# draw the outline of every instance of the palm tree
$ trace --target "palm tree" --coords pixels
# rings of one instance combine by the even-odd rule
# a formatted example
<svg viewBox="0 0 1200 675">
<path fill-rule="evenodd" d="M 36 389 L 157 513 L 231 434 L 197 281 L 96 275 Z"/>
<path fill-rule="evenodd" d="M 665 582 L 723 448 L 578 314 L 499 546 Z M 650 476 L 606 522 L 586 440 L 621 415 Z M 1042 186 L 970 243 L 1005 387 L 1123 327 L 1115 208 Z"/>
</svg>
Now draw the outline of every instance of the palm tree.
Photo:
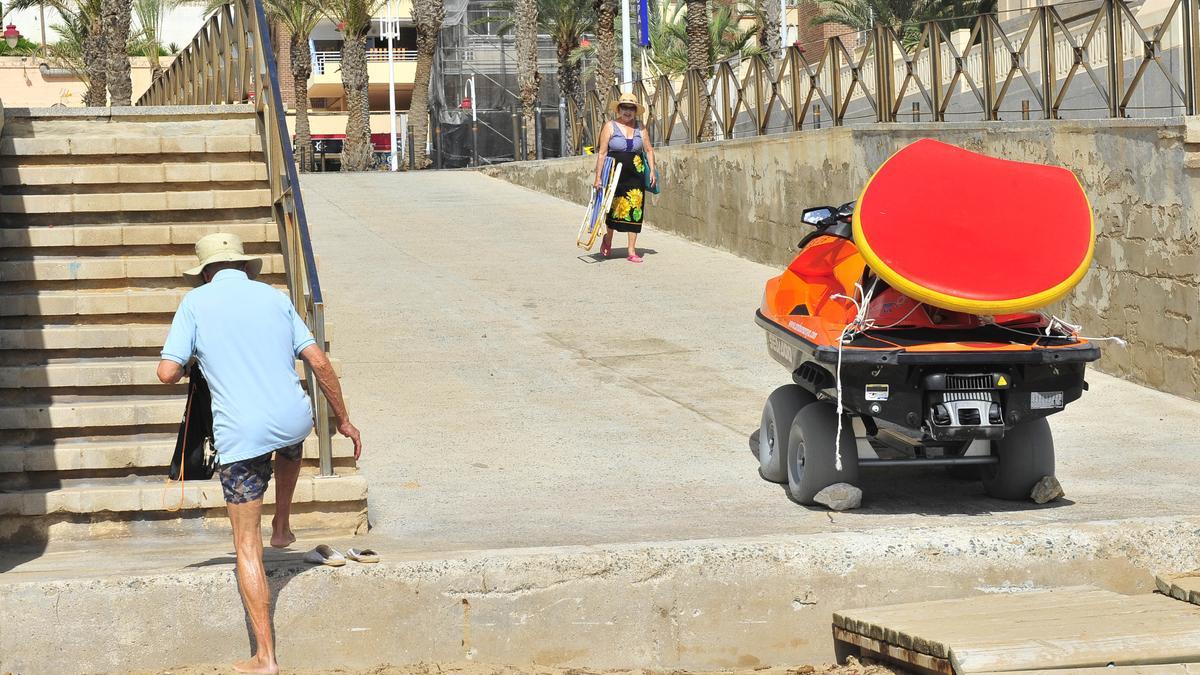
<svg viewBox="0 0 1200 675">
<path fill-rule="evenodd" d="M 35 8 L 42 4 L 56 11 L 64 22 L 53 27 L 65 43 L 62 49 L 55 49 L 56 53 L 67 62 L 68 66 L 75 70 L 87 84 L 84 105 L 101 107 L 107 104 L 107 80 L 108 60 L 105 36 L 103 30 L 101 0 L 13 0 L 9 5 L 9 11 Z"/>
<path fill-rule="evenodd" d="M 296 112 L 296 157 L 301 172 L 308 172 L 312 166 L 312 150 L 310 126 L 308 116 L 309 108 L 308 81 L 312 73 L 312 59 L 309 48 L 309 37 L 321 18 L 320 7 L 314 0 L 264 0 L 264 11 L 275 26 L 284 30 L 290 35 L 290 65 L 292 73 L 293 100 Z"/>
<path fill-rule="evenodd" d="M 516 35 L 517 76 L 519 93 L 522 105 L 526 153 L 526 159 L 536 159 L 536 105 L 539 91 L 540 77 L 538 70 L 538 7 L 537 0 L 513 0 L 514 6 L 513 18 Z"/>
<path fill-rule="evenodd" d="M 651 48 L 647 55 L 657 70 L 665 74 L 676 75 L 682 74 L 690 68 L 687 19 L 682 5 L 662 8 L 661 14 L 652 16 L 650 31 Z M 731 5 L 721 5 L 713 13 L 708 25 L 710 48 L 714 64 L 738 57 L 749 57 L 764 51 L 754 40 L 759 26 L 742 27 L 738 9 Z"/>
<path fill-rule="evenodd" d="M 341 74 L 348 117 L 342 156 L 342 170 L 347 171 L 365 171 L 371 166 L 372 151 L 368 89 L 369 83 L 366 55 L 366 38 L 373 15 L 383 6 L 384 0 L 326 0 L 321 10 L 337 25 L 343 34 Z"/>
<path fill-rule="evenodd" d="M 867 31 L 877 24 L 887 25 L 897 31 L 906 45 L 916 44 L 920 38 L 921 24 L 931 21 L 945 21 L 944 27 L 948 31 L 972 26 L 973 15 L 995 12 L 996 0 L 819 0 L 823 13 L 813 20 L 813 24 L 841 24 L 856 30 Z"/>
<path fill-rule="evenodd" d="M 433 63 L 438 43 L 438 38 L 445 15 L 443 0 L 414 0 L 412 13 L 417 33 L 417 55 L 416 72 L 410 107 L 409 118 L 412 125 L 414 166 L 419 169 L 426 168 L 430 163 L 426 153 L 426 139 L 428 135 L 429 118 L 428 97 Z"/>
<path fill-rule="evenodd" d="M 107 65 L 106 74 L 110 103 L 114 106 L 131 106 L 132 89 L 131 72 L 128 52 L 132 9 L 132 0 L 101 0 L 102 22 Z"/>
<path fill-rule="evenodd" d="M 615 20 L 618 6 L 616 0 L 594 0 L 593 9 L 596 19 L 596 26 L 595 30 L 596 42 L 595 52 L 596 56 L 595 82 L 596 90 L 600 93 L 602 100 L 607 98 L 615 81 L 616 38 Z"/>
<path fill-rule="evenodd" d="M 162 77 L 163 71 L 160 59 L 163 47 L 160 40 L 163 30 L 163 23 L 166 16 L 177 3 L 173 0 L 133 0 L 132 8 L 140 29 L 140 33 L 137 41 L 142 53 L 148 58 L 152 73 L 152 82 L 156 81 Z"/>
<path fill-rule="evenodd" d="M 696 99 L 699 103 L 699 110 L 693 111 L 691 123 L 698 131 L 696 140 L 703 141 L 710 140 L 713 136 L 713 131 L 710 113 L 710 98 L 707 86 L 708 79 L 711 75 L 713 60 L 713 46 L 710 32 L 709 11 L 706 0 L 686 0 L 686 36 L 688 68 L 693 78 L 690 85 L 695 88 Z"/>
<path fill-rule="evenodd" d="M 782 23 L 781 8 L 779 0 L 756 0 L 755 13 L 758 24 L 758 43 L 767 57 L 767 62 L 774 74 L 776 63 L 780 57 L 782 49 L 781 28 Z"/>
<path fill-rule="evenodd" d="M 583 63 L 573 56 L 584 36 L 596 27 L 594 9 L 589 0 L 537 0 L 537 16 L 539 33 L 551 36 L 556 48 L 557 76 L 561 93 L 573 102 L 578 109 L 582 110 L 584 103 L 581 73 Z M 503 0 L 489 5 L 488 9 L 497 9 L 508 12 L 499 16 L 486 18 L 481 21 L 501 24 L 498 35 L 503 35 L 518 27 L 514 20 L 515 14 L 514 0 Z M 609 62 L 610 73 L 613 65 Z"/>
</svg>

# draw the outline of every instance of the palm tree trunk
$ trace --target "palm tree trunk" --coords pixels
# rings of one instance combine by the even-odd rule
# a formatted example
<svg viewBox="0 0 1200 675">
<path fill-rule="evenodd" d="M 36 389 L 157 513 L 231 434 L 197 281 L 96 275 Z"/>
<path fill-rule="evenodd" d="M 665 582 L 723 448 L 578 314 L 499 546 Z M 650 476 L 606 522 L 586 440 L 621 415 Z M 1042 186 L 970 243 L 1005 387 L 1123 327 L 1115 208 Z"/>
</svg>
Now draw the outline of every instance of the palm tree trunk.
<svg viewBox="0 0 1200 675">
<path fill-rule="evenodd" d="M 774 76 L 781 53 L 782 44 L 781 35 L 781 24 L 782 20 L 779 0 L 758 0 L 762 5 L 760 11 L 763 21 L 759 31 L 759 45 L 768 52 L 765 56 L 773 77 Z"/>
<path fill-rule="evenodd" d="M 85 105 L 92 107 L 103 107 L 107 105 L 107 79 L 108 57 L 104 36 L 100 22 L 96 21 L 92 25 L 83 41 L 82 50 L 88 84 L 85 96 Z"/>
<path fill-rule="evenodd" d="M 366 33 L 351 34 L 348 27 L 342 47 L 341 75 L 344 91 L 348 118 L 342 156 L 342 171 L 364 171 L 369 168 L 372 157 L 368 88 L 369 84 L 366 57 Z"/>
<path fill-rule="evenodd" d="M 157 32 L 150 26 L 145 28 L 147 44 L 147 53 L 152 75 L 151 83 L 157 82 L 162 76 L 164 71 L 162 67 L 159 53 L 161 46 L 158 40 Z"/>
<path fill-rule="evenodd" d="M 615 31 L 615 25 L 617 5 L 615 0 L 594 0 L 597 21 L 596 32 L 596 56 L 597 60 L 596 73 L 596 89 L 600 96 L 602 104 L 606 103 L 616 78 L 615 73 L 616 44 Z"/>
<path fill-rule="evenodd" d="M 293 96 L 296 112 L 296 158 L 301 172 L 309 172 L 312 166 L 312 148 L 310 127 L 308 115 L 309 99 L 307 88 L 312 69 L 312 59 L 309 49 L 307 36 L 292 34 L 290 38 L 290 51 L 293 80 Z"/>
<path fill-rule="evenodd" d="M 557 66 L 557 75 L 561 93 L 563 97 L 569 99 L 578 111 L 582 114 L 584 101 L 581 79 L 581 63 L 570 64 L 570 55 L 574 47 L 574 43 L 561 43 L 556 46 Z M 560 131 L 564 136 L 564 145 L 570 153 L 575 150 L 574 140 L 571 135 L 572 130 L 569 124 L 564 126 Z"/>
<path fill-rule="evenodd" d="M 417 55 L 416 70 L 410 107 L 409 122 L 412 127 L 413 165 L 418 169 L 426 168 L 430 163 L 426 150 L 429 121 L 428 97 L 434 58 L 438 43 L 438 37 L 444 18 L 444 5 L 442 0 L 415 0 L 413 6 L 413 16 L 417 32 Z"/>
<path fill-rule="evenodd" d="M 103 28 L 107 50 L 107 82 L 111 106 L 128 106 L 132 104 L 131 98 L 132 92 L 131 71 L 128 53 L 128 47 L 131 16 L 131 0 L 103 0 L 102 8 L 103 16 Z"/>
<path fill-rule="evenodd" d="M 696 88 L 695 99 L 698 103 L 698 109 L 692 111 L 692 118 L 690 122 L 698 131 L 696 141 L 706 141 L 714 138 L 710 112 L 710 100 L 708 86 L 712 68 L 712 40 L 709 28 L 709 12 L 706 0 L 686 0 L 686 26 L 688 61 L 688 67 L 693 77 L 690 84 Z"/>
<path fill-rule="evenodd" d="M 514 23 L 516 27 L 516 41 L 518 86 L 525 128 L 524 132 L 526 152 L 526 159 L 533 159 L 537 157 L 536 136 L 536 108 L 538 97 L 540 78 L 538 71 L 538 46 L 537 39 L 538 21 L 537 0 L 515 0 Z"/>
</svg>

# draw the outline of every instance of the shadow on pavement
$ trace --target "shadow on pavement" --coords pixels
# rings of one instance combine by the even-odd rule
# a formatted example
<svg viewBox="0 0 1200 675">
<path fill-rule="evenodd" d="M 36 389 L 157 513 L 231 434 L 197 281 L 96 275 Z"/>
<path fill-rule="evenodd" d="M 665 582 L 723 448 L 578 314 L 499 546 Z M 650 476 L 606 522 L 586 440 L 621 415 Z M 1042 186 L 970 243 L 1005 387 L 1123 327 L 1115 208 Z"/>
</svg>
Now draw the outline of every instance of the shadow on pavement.
<svg viewBox="0 0 1200 675">
<path fill-rule="evenodd" d="M 618 248 L 614 247 L 607 258 L 603 257 L 599 252 L 578 256 L 578 259 L 589 264 L 618 261 L 627 262 L 628 254 L 628 248 Z M 657 250 L 649 248 L 638 248 L 640 255 L 644 257 L 658 254 Z"/>
<path fill-rule="evenodd" d="M 47 543 L 43 540 L 36 543 L 6 546 L 0 556 L 0 574 L 10 571 L 23 564 L 39 558 L 44 554 Z"/>
<path fill-rule="evenodd" d="M 878 467 L 860 466 L 858 486 L 863 492 L 863 504 L 852 513 L 883 515 L 983 515 L 1055 509 L 1075 505 L 1072 500 L 1063 497 L 1041 506 L 1031 501 L 1012 501 L 993 498 L 985 493 L 980 480 L 954 477 L 943 467 Z M 757 461 L 756 448 L 758 429 L 749 435 L 751 456 Z M 797 506 L 812 511 L 828 511 L 824 506 Z M 788 500 L 787 485 L 781 485 L 782 497 Z"/>
</svg>

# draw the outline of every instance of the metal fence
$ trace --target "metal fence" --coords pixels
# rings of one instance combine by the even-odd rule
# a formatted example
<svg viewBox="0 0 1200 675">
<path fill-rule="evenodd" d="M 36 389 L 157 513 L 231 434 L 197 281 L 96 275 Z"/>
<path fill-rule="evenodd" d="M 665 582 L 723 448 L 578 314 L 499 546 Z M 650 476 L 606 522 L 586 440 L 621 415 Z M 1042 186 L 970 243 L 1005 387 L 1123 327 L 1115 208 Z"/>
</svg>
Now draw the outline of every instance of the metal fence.
<svg viewBox="0 0 1200 675">
<path fill-rule="evenodd" d="M 653 141 L 663 145 L 864 123 L 1085 118 L 1196 114 L 1200 21 L 1196 0 L 1177 0 L 1139 18 L 1138 7 L 1122 0 L 1098 0 L 1086 3 L 1074 2 L 1028 8 L 1005 20 L 998 13 L 975 17 L 969 28 L 952 30 L 947 22 L 931 22 L 904 32 L 885 26 L 828 38 L 815 57 L 799 46 L 789 47 L 773 65 L 763 56 L 718 64 L 709 72 L 693 70 L 679 76 L 662 76 L 632 82 L 632 91 L 647 108 L 647 129 Z M 594 142 L 607 114 L 606 104 L 618 94 L 616 86 L 609 92 L 588 91 L 583 109 L 568 105 L 574 152 Z"/>
<path fill-rule="evenodd" d="M 325 308 L 309 232 L 280 89 L 276 56 L 271 44 L 268 25 L 261 0 L 233 0 L 215 11 L 190 44 L 137 102 L 138 106 L 207 105 L 254 103 L 268 171 L 268 179 L 291 300 L 320 346 L 326 348 L 324 315 Z M 327 404 L 310 368 L 306 377 L 313 405 L 319 448 L 320 473 L 326 476 L 333 475 L 331 433 Z"/>
<path fill-rule="evenodd" d="M 313 74 L 320 75 L 326 72 L 328 64 L 336 64 L 339 68 L 342 60 L 342 51 L 319 51 L 313 52 Z M 366 50 L 366 62 L 371 63 L 388 63 L 388 50 L 376 48 Z M 418 56 L 416 50 L 404 49 L 393 49 L 392 59 L 397 62 L 415 62 Z"/>
</svg>

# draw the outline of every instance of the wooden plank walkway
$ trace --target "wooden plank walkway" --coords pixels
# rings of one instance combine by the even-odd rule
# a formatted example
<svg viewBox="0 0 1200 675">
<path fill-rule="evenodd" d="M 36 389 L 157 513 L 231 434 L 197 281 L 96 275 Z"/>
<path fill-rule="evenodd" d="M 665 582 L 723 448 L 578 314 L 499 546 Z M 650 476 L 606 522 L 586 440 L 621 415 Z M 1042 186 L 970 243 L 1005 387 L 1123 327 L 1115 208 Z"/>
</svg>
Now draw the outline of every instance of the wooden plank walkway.
<svg viewBox="0 0 1200 675">
<path fill-rule="evenodd" d="M 1160 593 L 1193 604 L 1200 605 L 1200 570 L 1182 573 L 1156 576 L 1156 584 Z"/>
<path fill-rule="evenodd" d="M 967 675 L 1048 671 L 1057 675 L 1077 669 L 1103 668 L 1107 666 L 1154 666 L 1148 670 L 1128 669 L 1128 673 L 1179 673 L 1200 672 L 1200 607 L 1159 594 L 1127 596 L 1087 586 L 850 610 L 834 613 L 834 640 L 839 657 L 856 653 L 898 661 L 921 672 Z M 1104 673 L 1122 672 L 1105 668 Z M 1179 669 L 1189 663 L 1192 670 Z"/>
</svg>

